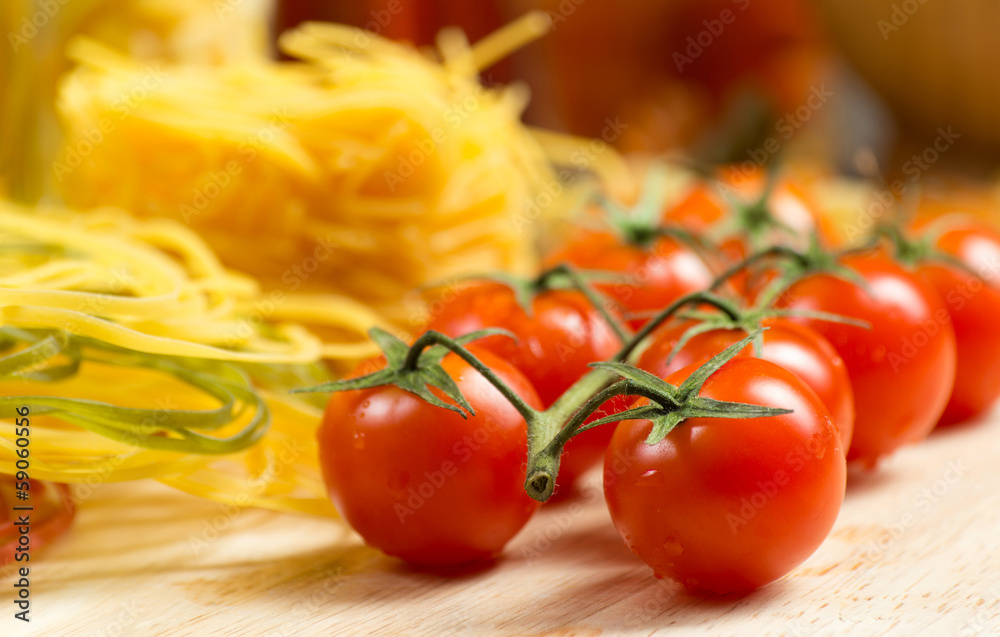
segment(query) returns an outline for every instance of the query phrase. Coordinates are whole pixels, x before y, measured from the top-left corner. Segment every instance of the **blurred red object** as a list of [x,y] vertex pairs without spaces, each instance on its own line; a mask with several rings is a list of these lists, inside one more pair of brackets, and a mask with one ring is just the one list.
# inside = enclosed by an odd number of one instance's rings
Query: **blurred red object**
[[[24,556],[33,553],[55,540],[69,529],[76,512],[75,504],[67,485],[36,480],[15,480],[14,476],[5,475],[0,478],[0,567],[4,567],[11,563],[28,561]],[[29,494],[30,503],[12,499],[15,492]],[[14,509],[21,504],[33,507],[28,511]],[[20,523],[26,516],[30,520],[28,525]]]
[[[549,13],[554,29],[542,41],[516,56],[512,67],[500,66],[489,74],[490,81],[509,81],[509,72],[529,83],[534,95],[527,117],[533,123],[597,138],[618,130],[609,141],[624,150],[660,151],[689,146],[723,114],[736,93],[750,89],[765,100],[776,115],[792,111],[806,100],[826,58],[826,47],[810,4],[805,0],[666,0],[514,0],[470,3],[457,0],[371,0],[316,3],[303,0],[282,0],[279,13],[280,30],[306,20],[326,20],[357,25],[387,37],[422,45],[431,44],[440,27],[461,26],[473,43],[507,21],[533,8]],[[608,122],[622,122],[624,126],[609,126]]]
[[[607,118],[618,118],[630,126],[616,143],[620,149],[657,151],[690,145],[721,116],[735,93],[749,88],[767,100],[772,111],[779,114],[794,110],[805,101],[827,54],[815,15],[805,0],[772,0],[764,3],[747,0],[670,0],[662,3],[649,0],[535,0],[522,2],[548,10],[554,17],[555,30],[542,41],[553,87],[552,95],[556,109],[566,128],[575,133],[600,136]],[[575,5],[575,11],[567,15],[566,7]]]
[[[471,2],[464,0],[329,0],[323,3],[312,0],[280,0],[276,21],[278,33],[307,21],[323,21],[353,25],[393,40],[409,42],[417,46],[433,46],[438,31],[444,27],[459,26],[473,43],[499,28],[505,21],[502,16],[501,3],[487,1]],[[509,64],[501,63],[489,77],[493,82],[505,82],[511,80]]]

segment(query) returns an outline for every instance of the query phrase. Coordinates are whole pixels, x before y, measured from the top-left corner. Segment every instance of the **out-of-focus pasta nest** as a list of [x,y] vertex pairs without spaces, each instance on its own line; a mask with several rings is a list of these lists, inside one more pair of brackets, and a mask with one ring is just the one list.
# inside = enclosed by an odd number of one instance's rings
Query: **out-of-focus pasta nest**
[[303,62],[255,62],[226,67],[176,66],[126,58],[90,41],[76,41],[69,52],[81,65],[62,80],[57,103],[67,143],[51,167],[58,186],[69,203],[80,208],[114,204],[142,217],[163,216],[181,220],[203,236],[226,264],[256,276],[266,288],[295,292],[337,292],[366,302],[399,325],[417,328],[415,307],[403,301],[415,287],[461,273],[495,270],[526,271],[534,266],[534,220],[559,208],[551,192],[558,187],[543,150],[519,120],[528,95],[517,86],[487,90],[478,81],[474,51],[454,31],[440,41],[440,59],[352,28],[312,24],[284,35],[282,45]]

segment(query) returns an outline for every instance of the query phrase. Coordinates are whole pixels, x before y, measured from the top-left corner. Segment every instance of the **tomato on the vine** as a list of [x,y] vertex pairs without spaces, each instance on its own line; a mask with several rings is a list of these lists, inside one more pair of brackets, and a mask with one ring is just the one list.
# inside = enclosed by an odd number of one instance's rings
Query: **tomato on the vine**
[[[574,290],[545,290],[533,295],[529,317],[509,286],[491,281],[482,281],[460,288],[429,322],[426,328],[456,337],[489,327],[501,327],[515,334],[517,340],[504,336],[492,336],[476,341],[476,348],[489,350],[515,367],[531,381],[544,407],[548,407],[577,380],[589,371],[589,363],[610,359],[623,345],[614,330],[581,292]],[[603,458],[613,427],[605,426],[589,430],[573,438],[566,447],[561,462],[558,485],[560,494],[567,494],[579,476]],[[622,398],[610,403],[601,413],[613,413],[626,406],[628,401]]]
[[954,385],[956,364],[955,334],[944,302],[931,284],[915,273],[910,273],[883,253],[847,256],[840,261],[859,276],[864,284],[826,273],[810,275],[793,284],[778,300],[777,305],[797,309],[822,311],[865,321],[871,328],[801,317],[789,317],[794,321],[809,326],[829,340],[846,364],[854,395],[856,419],[848,460],[860,460],[870,465],[904,445],[920,441],[928,435],[943,412]]
[[[539,505],[524,492],[527,432],[524,418],[480,373],[454,354],[448,354],[441,364],[477,413],[466,417],[433,405],[393,385],[334,393],[330,398],[318,435],[321,467],[330,497],[338,511],[369,545],[412,563],[436,566],[463,564],[492,558],[527,522]],[[533,408],[542,406],[532,386],[513,366],[488,351],[469,349]],[[374,372],[378,367],[369,361],[360,372]]]
[[[623,274],[622,282],[594,282],[594,287],[617,301],[625,311],[634,314],[648,314],[661,309],[683,295],[708,287],[714,279],[713,271],[695,249],[672,237],[664,236],[652,239],[648,245],[638,245],[625,242],[613,233],[605,232],[583,231],[560,250],[546,257],[545,264],[570,263],[583,269]],[[649,318],[632,318],[629,323],[634,329],[642,326]]]
[[997,327],[997,320],[1000,315],[1000,289],[997,278],[1000,274],[1000,233],[982,222],[967,221],[954,225],[939,235],[935,243],[936,249],[961,261],[971,272],[950,264],[931,259],[919,264],[919,272],[929,280],[945,302],[955,332],[957,351],[957,367],[954,387],[939,424],[946,425],[967,420],[983,412],[1000,397],[1000,331]]
[[[844,452],[850,447],[855,418],[853,394],[848,373],[843,360],[827,340],[812,329],[781,317],[762,320],[762,326],[770,328],[762,334],[761,358],[774,363],[794,373],[812,389],[827,407],[839,432]],[[689,365],[709,359],[746,336],[742,329],[715,329],[695,335],[668,361],[672,352],[684,335],[695,323],[686,321],[666,326],[654,332],[648,346],[637,361],[637,366],[661,377],[665,377]],[[739,355],[754,356],[754,346],[747,346]]]
[[[691,418],[684,420],[655,445],[645,441],[653,426],[649,420],[622,420],[612,438],[605,464],[605,496],[613,520],[626,545],[660,577],[669,577],[692,589],[722,594],[753,589],[785,575],[812,554],[832,529],[845,493],[846,469],[838,433],[825,406],[808,386],[794,374],[766,360],[739,356],[724,365],[704,382],[699,395],[707,398],[790,409],[791,413],[763,418]],[[667,377],[669,384],[680,385],[698,366],[693,364]]]
[[727,216],[727,206],[719,194],[707,183],[702,180],[693,185],[681,199],[665,210],[662,216],[662,221],[666,223],[676,223],[695,233],[703,234],[710,231]]
[[662,220],[667,223],[677,223],[698,234],[711,233],[730,225],[728,235],[719,237],[727,255],[732,260],[744,257],[761,244],[792,241],[799,237],[808,237],[814,234],[827,241],[833,234],[826,219],[819,212],[809,193],[796,182],[786,177],[779,177],[764,201],[760,199],[764,196],[768,177],[762,170],[746,171],[741,167],[731,166],[721,171],[716,187],[705,181],[697,182],[680,201],[663,212]]

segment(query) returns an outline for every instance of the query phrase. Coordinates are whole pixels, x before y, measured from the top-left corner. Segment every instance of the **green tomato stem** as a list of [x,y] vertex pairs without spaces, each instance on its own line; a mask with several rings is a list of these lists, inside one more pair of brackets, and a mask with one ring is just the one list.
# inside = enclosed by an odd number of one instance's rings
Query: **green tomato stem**
[[684,306],[702,303],[712,305],[726,314],[732,321],[739,321],[741,316],[737,307],[729,301],[710,292],[701,291],[689,294],[678,299],[656,315],[645,324],[642,329],[633,336],[616,355],[614,360],[621,361],[627,359],[641,342],[647,336]]
[[578,270],[570,265],[565,263],[556,266],[541,274],[536,281],[536,287],[545,289],[551,277],[558,275],[565,276],[576,290],[585,296],[588,301],[601,316],[604,321],[609,325],[621,342],[627,342],[631,336],[631,331],[617,320],[608,309],[607,304],[608,299],[594,288]]
[[[789,413],[788,410],[707,399],[699,395],[702,386],[708,378],[729,361],[763,331],[758,329],[704,363],[677,388],[652,374],[623,363],[600,363],[599,371],[606,370],[612,378],[624,378],[614,382],[590,373],[563,395],[567,407],[553,408],[540,414],[539,424],[547,435],[529,439],[529,453],[525,490],[534,499],[544,501],[550,497],[554,489],[562,452],[567,442],[575,435],[588,428],[634,418],[649,418],[655,423],[646,444],[656,444],[672,429],[689,417],[724,418],[758,418]],[[651,404],[607,416],[587,425],[586,420],[608,400],[620,395],[641,396],[649,399]],[[589,392],[588,398],[571,413],[567,413],[573,397],[586,392],[599,382],[604,382],[603,388]]]
[[416,369],[421,355],[427,347],[438,345],[444,347],[461,358],[476,370],[502,394],[529,424],[536,419],[539,412],[529,405],[488,367],[466,348],[458,343],[453,339],[437,331],[429,331],[420,336],[411,347],[403,364],[403,370],[411,371]]
[[[529,444],[529,453],[525,489],[529,496],[541,502],[546,501],[553,493],[563,450],[570,438],[576,434],[585,420],[607,400],[621,394],[630,381],[620,381],[609,385],[589,398],[572,416],[565,426],[560,427],[561,421],[557,416],[547,422],[557,425],[551,435],[532,439]],[[614,375],[604,374],[612,379]]]
[[794,260],[804,268],[808,266],[809,262],[808,258],[800,252],[787,246],[774,246],[750,255],[728,268],[716,277],[709,287],[709,292],[717,289],[734,276],[760,261],[772,257],[780,256]]

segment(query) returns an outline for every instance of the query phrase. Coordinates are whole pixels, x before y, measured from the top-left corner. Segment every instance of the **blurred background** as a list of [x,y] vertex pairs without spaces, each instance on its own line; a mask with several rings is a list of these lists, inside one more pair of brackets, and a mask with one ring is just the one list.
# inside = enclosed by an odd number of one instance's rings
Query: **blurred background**
[[[527,9],[542,9],[551,16],[555,28],[549,35],[486,72],[487,79],[504,82],[517,79],[527,82],[534,96],[526,118],[530,123],[599,138],[609,117],[629,124],[615,144],[623,152],[683,149],[708,162],[743,162],[771,135],[845,172],[854,171],[853,153],[862,146],[873,150],[887,170],[900,169],[902,162],[935,140],[941,127],[953,126],[963,141],[943,164],[989,176],[1000,148],[1000,125],[992,107],[1000,91],[1000,79],[991,67],[1000,57],[994,34],[1000,23],[1000,5],[974,0],[930,4],[923,0],[661,0],[514,0],[476,3],[418,0],[346,2],[287,1],[278,3],[278,29],[317,19],[349,23],[420,45],[429,45],[440,27],[457,24],[475,41]],[[822,88],[834,99],[819,101],[812,95]],[[398,16],[389,6],[399,4]]]
[[[0,56],[0,194],[19,202],[60,201],[78,207],[117,205],[135,214],[177,216],[203,193],[199,186],[233,155],[211,144],[234,134],[212,129],[248,110],[246,90],[281,92],[291,57],[278,51],[279,34],[311,20],[356,25],[372,34],[430,50],[442,28],[458,26],[473,44],[531,9],[545,11],[551,24],[548,34],[479,70],[487,87],[527,85],[531,96],[521,117],[530,127],[602,140],[626,158],[669,155],[696,165],[733,164],[750,172],[780,163],[812,182],[821,206],[840,209],[841,217],[863,209],[873,182],[919,184],[923,205],[995,213],[997,197],[995,162],[1000,153],[1000,123],[994,113],[1000,86],[993,64],[1000,60],[1000,4],[976,0],[937,3],[914,0],[501,0],[471,3],[449,0],[10,0],[0,9],[0,25],[7,41]],[[310,133],[292,130],[298,149],[283,160],[308,167],[295,176],[254,173],[241,176],[286,209],[281,219],[314,215],[357,232],[360,213],[326,214],[337,197],[298,193],[302,182],[317,179],[316,167],[350,164],[340,146],[334,160],[314,155],[326,146]],[[287,222],[275,229],[251,209],[258,195],[213,200],[192,224],[230,264],[260,276],[280,274],[282,255],[248,254],[225,243],[238,223],[212,229],[210,221],[220,215],[241,215],[257,234],[287,232]],[[531,260],[499,253],[481,264],[518,270]],[[203,83],[159,83],[159,66],[186,78],[197,72]],[[364,299],[374,273],[340,290]],[[205,87],[233,85],[232,96]],[[102,131],[102,114],[122,117],[105,122],[112,131]],[[402,278],[378,264],[382,278]],[[190,125],[192,114],[215,118]],[[403,277],[407,285],[427,277]]]
[[[953,126],[963,142],[948,155],[946,164],[987,176],[1000,149],[1000,126],[994,114],[1000,81],[991,64],[1000,58],[995,32],[1000,23],[1000,5],[974,0],[930,4],[923,0],[663,0],[511,0],[469,3],[450,0],[13,0],[4,3],[2,23],[8,46],[3,48],[2,172],[8,191],[29,196],[45,191],[44,179],[31,174],[31,164],[56,143],[50,105],[58,76],[69,68],[63,47],[74,34],[85,34],[139,58],[166,58],[187,63],[228,64],[261,55],[275,55],[274,42],[279,32],[311,19],[352,24],[396,40],[429,46],[443,26],[460,26],[474,42],[530,8],[543,9],[553,18],[553,32],[484,72],[486,82],[525,81],[534,96],[525,119],[531,123],[588,136],[600,136],[608,117],[629,124],[614,144],[623,151],[685,149],[708,161],[741,161],[787,117],[797,134],[801,125],[816,133],[809,151],[849,172],[851,153],[859,146],[871,147],[888,168],[934,140],[939,127]],[[791,121],[819,86],[836,96],[807,122]]]

